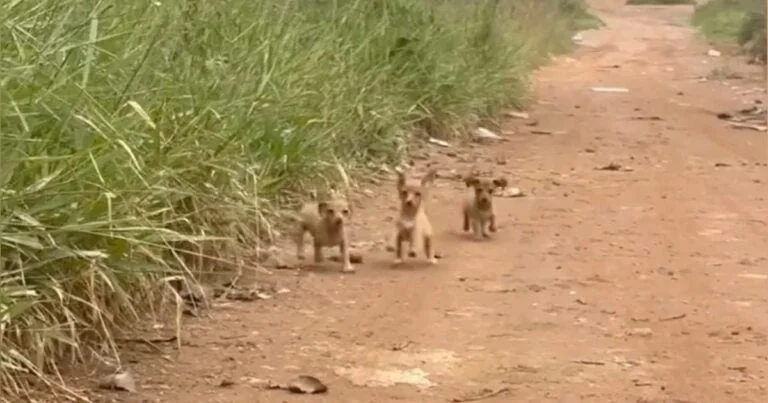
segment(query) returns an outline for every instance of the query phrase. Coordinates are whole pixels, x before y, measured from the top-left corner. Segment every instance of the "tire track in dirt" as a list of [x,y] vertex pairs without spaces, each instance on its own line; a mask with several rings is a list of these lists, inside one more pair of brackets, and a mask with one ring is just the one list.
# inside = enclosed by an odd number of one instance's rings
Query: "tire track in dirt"
[[[523,198],[497,198],[500,231],[488,243],[469,240],[460,234],[459,197],[467,191],[460,181],[440,179],[429,208],[437,231],[436,248],[446,256],[437,267],[390,268],[391,253],[372,250],[355,275],[342,276],[335,272],[303,274],[276,272],[273,276],[292,292],[266,302],[225,304],[214,309],[211,318],[189,321],[182,354],[163,361],[140,354],[131,369],[142,381],[144,391],[120,401],[205,402],[439,402],[488,389],[505,391],[482,402],[760,402],[766,394],[768,318],[764,316],[768,275],[764,183],[765,136],[728,129],[701,110],[732,110],[740,106],[729,87],[695,81],[720,61],[706,58],[706,46],[683,24],[689,7],[624,7],[613,2],[594,0],[609,27],[584,34],[584,47],[537,73],[538,106],[530,113],[540,128],[554,134],[536,136],[521,119],[506,122],[506,141],[490,147],[475,144],[426,152],[444,170],[462,173],[474,165],[503,173],[528,194]],[[387,183],[356,213],[358,242],[391,239],[395,185]],[[264,379],[280,380],[302,373],[314,374],[330,384],[328,395],[297,396],[259,388]],[[602,94],[590,92],[592,86],[624,86],[630,93]],[[594,169],[614,161],[633,169],[614,173]],[[217,387],[222,378],[235,381],[229,388]],[[716,162],[730,162],[730,167],[714,168]],[[633,119],[659,115],[659,120]]]

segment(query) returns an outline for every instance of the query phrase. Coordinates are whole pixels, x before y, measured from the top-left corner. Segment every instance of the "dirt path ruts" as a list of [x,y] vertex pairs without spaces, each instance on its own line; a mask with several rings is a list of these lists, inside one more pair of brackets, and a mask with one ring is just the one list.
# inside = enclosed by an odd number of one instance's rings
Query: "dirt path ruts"
[[[583,47],[537,74],[538,105],[531,113],[541,129],[566,132],[535,136],[521,119],[508,122],[507,141],[495,146],[471,146],[449,150],[432,149],[428,155],[445,169],[463,172],[474,164],[506,174],[528,197],[496,200],[501,229],[489,243],[463,239],[456,200],[466,190],[459,181],[439,180],[430,209],[437,231],[437,249],[446,255],[438,266],[390,269],[391,254],[375,250],[351,277],[331,272],[297,276],[276,272],[282,285],[293,291],[270,301],[228,304],[214,309],[212,319],[195,319],[188,324],[182,356],[169,361],[143,359],[130,368],[140,379],[144,391],[121,401],[204,402],[439,402],[487,390],[507,390],[482,402],[763,402],[768,384],[768,319],[766,307],[768,276],[764,161],[768,150],[764,134],[727,129],[708,112],[737,109],[745,98],[721,82],[697,82],[722,60],[705,56],[707,48],[685,24],[690,7],[626,7],[599,0],[592,2],[608,25],[604,30],[584,33]],[[385,184],[357,215],[358,240],[385,241],[391,234],[394,199],[393,184]],[[281,380],[300,373],[314,374],[330,384],[328,395],[300,396],[257,388],[258,379]],[[761,87],[761,72],[744,68],[748,78],[732,85]],[[608,94],[590,92],[590,86],[628,87],[630,93]],[[632,168],[627,171],[600,171],[593,168],[614,161]],[[216,385],[225,378],[236,382],[226,389]]]

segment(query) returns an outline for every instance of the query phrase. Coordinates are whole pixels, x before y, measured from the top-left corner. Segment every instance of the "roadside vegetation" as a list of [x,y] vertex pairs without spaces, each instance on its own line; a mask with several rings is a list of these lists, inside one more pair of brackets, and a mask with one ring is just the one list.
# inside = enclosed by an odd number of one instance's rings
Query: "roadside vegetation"
[[9,1],[0,6],[0,345],[0,383],[4,394],[19,394],[32,378],[56,386],[56,371],[63,358],[77,360],[92,353],[115,354],[114,333],[155,312],[163,279],[179,274],[196,279],[201,272],[228,266],[274,234],[282,210],[308,189],[322,189],[326,181],[354,180],[377,166],[398,162],[423,132],[438,137],[459,136],[479,121],[496,115],[505,107],[526,103],[529,73],[554,53],[568,51],[574,31],[599,25],[579,0],[460,1],[352,0],[223,0],[219,2],[164,0],[91,2],[42,0],[35,2]]
[[690,5],[695,5],[697,1],[693,0],[627,0],[625,4],[630,5]]
[[766,2],[762,0],[710,0],[696,8],[693,18],[693,22],[705,36],[712,40],[734,42],[740,46],[753,60],[766,61]]

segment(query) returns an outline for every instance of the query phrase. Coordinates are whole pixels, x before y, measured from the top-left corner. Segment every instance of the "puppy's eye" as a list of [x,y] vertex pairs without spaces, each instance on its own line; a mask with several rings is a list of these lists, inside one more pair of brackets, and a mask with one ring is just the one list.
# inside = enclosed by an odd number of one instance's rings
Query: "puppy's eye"
[[415,192],[415,196],[417,197],[421,197],[421,192]]
[[406,198],[408,196],[408,192],[406,191],[402,191],[401,193],[401,197],[404,198]]
[[342,209],[342,214],[346,216],[349,215],[349,211],[348,209],[344,209],[343,211]]
[[327,214],[332,215],[334,214],[334,210],[332,209],[327,209],[326,212]]

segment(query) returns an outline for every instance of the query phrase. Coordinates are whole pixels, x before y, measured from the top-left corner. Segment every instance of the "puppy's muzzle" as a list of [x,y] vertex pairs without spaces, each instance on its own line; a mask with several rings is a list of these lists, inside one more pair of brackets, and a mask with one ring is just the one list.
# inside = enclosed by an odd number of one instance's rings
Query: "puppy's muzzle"
[[477,201],[477,203],[478,207],[482,209],[486,209],[490,208],[491,204],[491,203],[490,199],[486,198],[479,198]]

